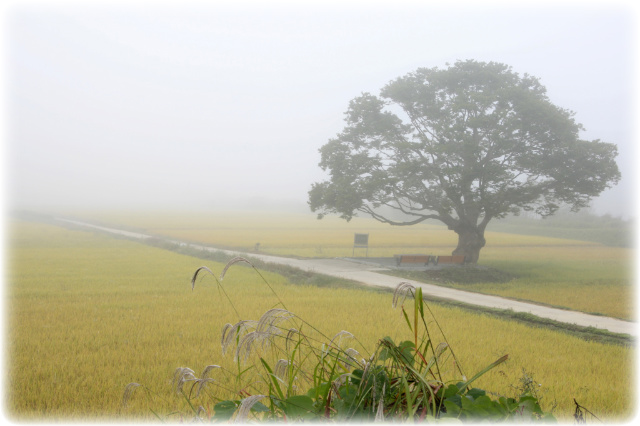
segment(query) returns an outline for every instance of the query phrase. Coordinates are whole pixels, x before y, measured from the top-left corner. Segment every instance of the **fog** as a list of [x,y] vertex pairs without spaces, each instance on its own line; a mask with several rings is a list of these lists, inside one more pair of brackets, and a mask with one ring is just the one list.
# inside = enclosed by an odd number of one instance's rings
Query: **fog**
[[539,77],[553,103],[576,112],[575,119],[586,127],[581,137],[618,144],[622,181],[593,202],[594,212],[634,217],[635,167],[635,127],[637,8],[629,2],[518,2],[518,8],[505,3],[415,2],[313,2],[300,6],[293,2],[111,3],[86,4],[57,2],[13,4],[4,9],[4,185],[6,204],[13,209],[124,209],[293,208],[304,211],[311,183],[324,179],[318,149],[343,128],[343,114],[351,99],[366,91],[376,94],[389,81],[421,67],[443,67],[460,59],[503,62],[519,73]]

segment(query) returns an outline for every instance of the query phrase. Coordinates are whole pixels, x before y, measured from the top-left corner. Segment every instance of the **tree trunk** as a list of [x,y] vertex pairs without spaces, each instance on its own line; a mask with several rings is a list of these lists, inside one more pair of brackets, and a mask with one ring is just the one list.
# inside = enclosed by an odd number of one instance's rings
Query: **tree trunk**
[[477,263],[479,257],[479,253],[482,247],[484,247],[486,243],[484,236],[484,232],[477,228],[465,228],[461,229],[453,229],[458,235],[458,245],[451,255],[465,255],[465,262],[470,263]]

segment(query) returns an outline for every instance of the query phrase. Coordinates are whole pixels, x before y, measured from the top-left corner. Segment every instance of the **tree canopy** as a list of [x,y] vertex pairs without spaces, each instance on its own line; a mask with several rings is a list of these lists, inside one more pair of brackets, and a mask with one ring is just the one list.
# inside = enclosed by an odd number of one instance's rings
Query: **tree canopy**
[[412,225],[431,219],[440,221],[458,234],[458,246],[453,253],[465,255],[470,262],[477,262],[480,250],[485,244],[484,231],[489,221],[524,211],[533,211],[543,216],[551,215],[564,203],[577,210],[588,205],[592,198],[619,181],[620,175],[616,162],[617,148],[614,144],[580,139],[581,125],[574,120],[574,113],[553,105],[537,78],[525,74],[521,76],[504,63],[468,61],[459,61],[445,69],[421,68],[391,82],[381,89],[379,97],[366,92],[352,100],[345,114],[345,129],[321,148],[320,168],[329,172],[329,179],[312,185],[309,195],[309,206],[320,218],[332,212],[349,221],[358,211],[390,225]]

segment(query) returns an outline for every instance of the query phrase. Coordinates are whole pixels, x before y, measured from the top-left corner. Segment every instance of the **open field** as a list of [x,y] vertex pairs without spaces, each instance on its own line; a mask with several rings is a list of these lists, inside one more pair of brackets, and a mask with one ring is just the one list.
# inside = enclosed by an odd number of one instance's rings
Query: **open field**
[[[8,353],[5,409],[10,419],[113,419],[139,417],[153,418],[149,407],[164,415],[176,409],[187,410],[186,404],[171,391],[169,382],[175,368],[187,365],[198,372],[213,362],[234,369],[231,358],[220,355],[219,336],[223,324],[239,319],[209,278],[197,283],[192,293],[188,279],[203,260],[101,235],[24,222],[11,222],[9,234],[6,308]],[[630,418],[635,408],[634,349],[584,341],[567,335],[433,304],[432,309],[468,375],[507,353],[511,360],[480,379],[477,386],[510,396],[524,369],[539,383],[547,410],[557,401],[556,416],[568,421],[573,411],[573,398],[599,416],[608,420]],[[398,340],[409,336],[400,312],[391,308],[391,295],[362,290],[294,286],[276,274],[262,273],[287,306],[330,336],[344,329],[354,333],[365,347],[370,347],[385,334]],[[255,319],[278,302],[253,270],[239,266],[230,269],[222,284],[243,318]],[[142,390],[135,394],[125,411],[119,406],[124,388],[128,382],[138,382],[157,392],[149,402]],[[218,273],[223,264],[207,264]]]
[[[302,214],[267,212],[190,213],[186,212],[164,213],[92,213],[76,214],[80,219],[115,226],[121,226],[152,234],[240,250],[253,250],[256,243],[260,243],[260,250],[274,255],[310,257],[343,257],[353,255],[353,233],[369,233],[369,256],[374,257],[390,256],[399,252],[413,251],[427,254],[434,251],[438,254],[447,254],[456,247],[457,239],[456,234],[437,224],[420,224],[408,227],[393,227],[368,218],[353,218],[349,223],[335,216],[328,216],[318,221],[314,214]],[[489,232],[487,236],[488,246],[499,247],[546,247],[550,246],[579,247],[599,244],[583,241],[558,239],[546,237]],[[364,248],[354,254],[365,256]]]
[[633,220],[612,217],[609,215],[599,216],[592,214],[589,210],[573,213],[562,210],[543,220],[536,220],[527,216],[511,217],[505,220],[493,221],[488,227],[493,231],[531,235],[538,235],[596,242],[615,247],[635,247],[635,228]]
[[[455,247],[457,240],[454,233],[439,225],[424,224],[407,227],[392,227],[367,218],[355,218],[349,223],[336,217],[327,217],[319,221],[311,214],[283,214],[270,212],[266,213],[210,213],[98,214],[84,213],[80,218],[116,226],[123,226],[152,234],[221,247],[251,251],[260,242],[260,251],[276,255],[310,257],[344,257],[353,255],[353,233],[370,233],[368,256],[381,257],[402,253],[449,254]],[[479,264],[494,267],[510,273],[517,277],[509,283],[449,284],[455,287],[624,319],[635,319],[635,314],[632,264],[634,249],[606,246],[598,243],[539,236],[486,232],[487,246],[481,251]],[[355,249],[355,256],[365,256],[365,249]]]
[[[548,305],[629,320],[635,320],[635,293],[630,266],[632,264],[631,249],[613,247],[585,245],[567,250],[567,246],[529,247],[488,247],[481,253],[484,257],[480,263],[508,273],[516,277],[508,282],[452,283],[439,284],[465,290],[497,295],[522,300],[532,301]],[[432,283],[425,274],[413,272],[409,274],[398,274],[410,278]]]

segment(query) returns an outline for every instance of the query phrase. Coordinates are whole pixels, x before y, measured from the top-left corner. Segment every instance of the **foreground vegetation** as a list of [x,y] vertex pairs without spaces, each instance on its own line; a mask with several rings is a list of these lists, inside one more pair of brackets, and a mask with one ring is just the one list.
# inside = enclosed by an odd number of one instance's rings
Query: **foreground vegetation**
[[[105,236],[33,223],[11,222],[8,248],[7,295],[7,350],[6,412],[14,420],[147,419],[155,418],[150,408],[163,415],[175,412],[174,418],[192,416],[190,405],[167,384],[177,367],[190,366],[199,370],[216,363],[230,372],[237,369],[231,356],[219,356],[220,331],[226,323],[254,317],[279,303],[251,269],[239,267],[228,271],[222,286],[238,310],[237,314],[225,301],[224,295],[212,282],[200,281],[195,293],[190,292],[190,273],[202,265],[202,260]],[[558,333],[438,305],[430,306],[465,372],[478,372],[505,353],[510,359],[479,378],[473,386],[494,391],[499,396],[516,397],[527,378],[537,385],[543,409],[561,420],[571,420],[575,408],[573,398],[604,420],[628,419],[633,413],[634,389],[633,364],[635,349],[591,342]],[[330,337],[346,329],[361,341],[360,349],[375,347],[381,336],[390,336],[395,343],[414,339],[399,311],[391,309],[390,295],[363,290],[294,286],[277,274],[261,272],[290,311],[304,313],[304,318]],[[148,397],[136,391],[124,409],[121,404],[124,388],[131,382],[141,383],[151,390]],[[456,372],[456,363],[452,359],[442,364],[443,371]],[[209,264],[212,270],[221,271],[223,264]]]
[[[438,321],[430,315],[430,308],[424,303],[422,290],[407,283],[400,283],[393,294],[393,307],[399,306],[413,338],[396,344],[389,336],[380,339],[373,353],[362,354],[352,347],[346,348],[342,341],[355,338],[349,331],[341,331],[331,339],[302,318],[288,310],[274,291],[279,307],[270,309],[257,321],[241,320],[234,324],[226,324],[222,332],[222,353],[234,349],[238,370],[226,381],[209,377],[219,369],[224,373],[220,365],[208,365],[199,377],[188,367],[179,367],[174,374],[173,387],[190,402],[206,392],[211,405],[192,406],[194,419],[224,421],[234,418],[235,422],[251,419],[294,421],[298,420],[353,421],[371,421],[398,420],[431,421],[444,419],[504,421],[556,420],[550,413],[544,413],[540,405],[536,387],[529,382],[516,398],[503,396],[491,398],[485,390],[470,386],[479,378],[508,359],[508,355],[504,355],[470,378],[466,379],[459,360],[442,334],[443,341],[437,345],[432,338],[434,331],[440,331]],[[198,268],[192,279],[192,289],[200,275],[210,274],[224,293],[221,282],[229,267],[241,262],[254,266],[246,258],[236,257],[227,263],[218,280],[215,273],[205,266]],[[453,359],[456,367],[452,377],[447,377],[441,367],[446,365],[448,359]],[[123,403],[127,403],[139,383],[131,382],[125,389]],[[410,295],[412,308],[405,309],[404,303]],[[227,399],[220,401],[220,393],[227,395]],[[278,359],[275,363],[269,363],[269,359]],[[583,409],[576,403],[578,413]]]
[[[327,217],[318,222],[313,215],[272,213],[179,213],[133,214],[111,213],[79,215],[84,219],[137,230],[156,235],[211,245],[217,247],[253,251],[258,243],[260,252],[278,255],[308,257],[336,257],[365,256],[365,249],[353,249],[353,233],[370,233],[368,257],[386,257],[401,253],[448,254],[456,247],[456,235],[442,226],[424,224],[408,227],[393,227],[365,218],[354,218],[349,224],[336,217]],[[537,235],[523,235],[500,232],[486,232],[487,246],[483,249],[479,265],[500,269],[514,278],[508,281],[491,281],[471,284],[453,281],[445,284],[464,289],[630,320],[635,318],[632,266],[634,253],[630,248],[608,246],[590,241],[573,240]],[[520,221],[530,226],[532,221]],[[554,230],[566,229],[555,225]]]

